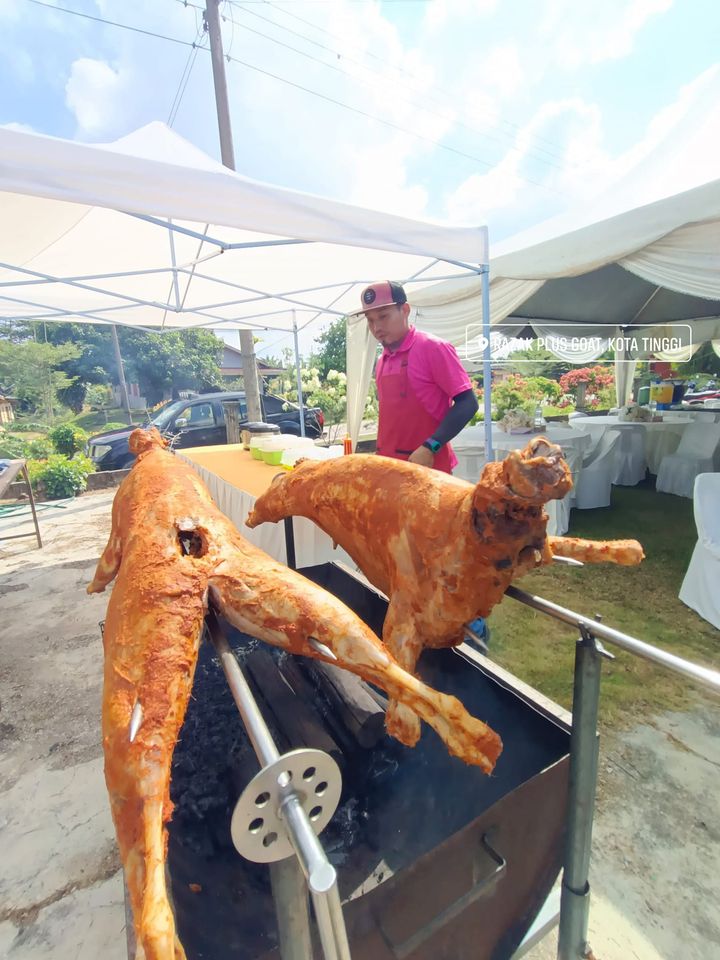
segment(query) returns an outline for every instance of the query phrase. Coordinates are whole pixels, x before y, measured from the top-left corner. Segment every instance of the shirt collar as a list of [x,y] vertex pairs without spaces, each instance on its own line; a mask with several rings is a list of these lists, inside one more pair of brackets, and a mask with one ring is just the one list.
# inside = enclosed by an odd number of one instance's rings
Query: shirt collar
[[412,324],[401,342],[399,346],[392,350],[387,347],[383,348],[383,358],[389,357],[400,353],[407,352],[412,346],[414,342],[416,334],[416,329]]

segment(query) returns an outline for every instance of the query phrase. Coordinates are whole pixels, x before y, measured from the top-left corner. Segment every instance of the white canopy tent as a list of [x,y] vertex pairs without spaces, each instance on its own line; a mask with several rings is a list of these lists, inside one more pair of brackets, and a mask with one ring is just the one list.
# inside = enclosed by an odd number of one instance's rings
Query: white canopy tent
[[[487,275],[488,244],[486,227],[458,228],[409,220],[253,181],[225,168],[160,123],[152,123],[110,145],[91,145],[0,128],[0,200],[4,227],[0,237],[0,318],[120,324],[152,330],[193,327],[290,331],[301,330],[319,317],[336,317],[358,308],[361,286],[384,276],[412,285],[423,280]],[[348,427],[354,441],[358,435],[372,365],[370,349],[358,351],[348,346]]]
[[[655,149],[611,185],[570,212],[540,224],[494,247],[491,269],[491,325],[507,323],[511,333],[529,325],[539,337],[581,341],[591,335],[599,340],[593,349],[582,343],[553,351],[565,359],[585,363],[604,353],[609,341],[629,326],[638,341],[650,330],[655,340],[683,332],[672,323],[690,322],[694,345],[720,338],[720,191],[716,147],[720,124],[716,101],[720,91],[720,67],[713,67],[696,85],[694,102],[673,126],[668,122]],[[467,325],[479,322],[482,289],[474,277],[434,284],[413,293],[421,328],[446,338],[465,351]],[[634,367],[625,350],[616,350],[618,403],[626,402]],[[651,351],[662,360],[689,359],[690,350]],[[634,360],[649,355],[641,347],[633,353]]]

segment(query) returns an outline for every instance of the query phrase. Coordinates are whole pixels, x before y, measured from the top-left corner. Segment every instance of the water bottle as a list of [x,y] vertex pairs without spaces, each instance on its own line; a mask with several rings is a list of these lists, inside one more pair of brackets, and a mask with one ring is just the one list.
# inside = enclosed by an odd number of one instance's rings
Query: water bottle
[[542,409],[540,405],[538,405],[535,410],[534,417],[534,423],[533,425],[535,430],[543,430],[546,426],[546,422],[543,416]]

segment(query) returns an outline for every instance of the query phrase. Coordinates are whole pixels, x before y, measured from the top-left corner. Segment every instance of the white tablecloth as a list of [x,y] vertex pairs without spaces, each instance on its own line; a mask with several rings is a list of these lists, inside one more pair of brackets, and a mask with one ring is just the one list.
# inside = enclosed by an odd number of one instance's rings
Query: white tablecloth
[[569,422],[572,429],[582,431],[592,436],[594,442],[598,442],[606,431],[611,428],[625,429],[634,426],[641,426],[645,432],[645,453],[647,466],[651,473],[657,475],[662,458],[676,451],[684,430],[693,420],[689,417],[682,420],[674,418],[663,422],[620,422],[617,416],[606,416],[574,418]]
[[[262,524],[255,529],[251,529],[245,525],[246,518],[254,505],[256,498],[213,473],[206,468],[184,457],[200,476],[221,512],[234,524],[246,539],[263,550],[276,560],[287,563],[284,522]],[[305,567],[331,561],[342,562],[354,569],[356,565],[341,547],[334,548],[331,539],[310,520],[295,517],[293,523],[297,567]]]

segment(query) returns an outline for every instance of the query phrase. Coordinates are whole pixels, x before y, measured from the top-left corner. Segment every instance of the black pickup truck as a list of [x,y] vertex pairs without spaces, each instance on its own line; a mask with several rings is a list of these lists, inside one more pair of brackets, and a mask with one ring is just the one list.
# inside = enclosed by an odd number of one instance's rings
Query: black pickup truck
[[[145,426],[155,425],[162,435],[171,440],[174,449],[227,443],[223,401],[240,400],[242,418],[246,418],[245,395],[242,391],[208,394],[167,403],[153,413]],[[89,437],[86,450],[98,470],[116,470],[128,468],[135,459],[128,446],[128,438],[133,428],[121,428]],[[297,405],[271,394],[262,394],[260,399],[263,410],[263,422],[278,425],[283,433],[300,434],[300,413]],[[325,418],[320,408],[305,408],[305,435],[314,438],[321,437]]]

